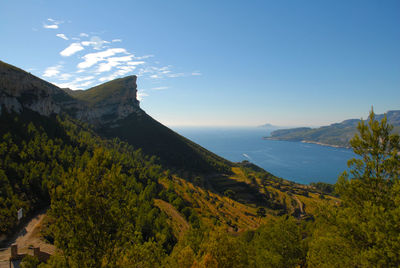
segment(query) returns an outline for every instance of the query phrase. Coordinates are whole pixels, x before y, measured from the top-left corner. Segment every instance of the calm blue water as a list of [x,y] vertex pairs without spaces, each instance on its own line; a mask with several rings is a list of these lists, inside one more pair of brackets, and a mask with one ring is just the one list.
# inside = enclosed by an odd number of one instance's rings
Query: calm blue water
[[248,160],[277,176],[300,183],[307,184],[311,182],[320,181],[331,183],[335,183],[338,177],[343,171],[347,169],[347,160],[356,156],[350,149],[335,148],[298,142],[294,142],[263,140],[262,137],[270,134],[265,129],[259,128],[210,128],[188,127],[174,127],[175,131],[197,143],[211,151],[231,161],[238,162],[244,160]]

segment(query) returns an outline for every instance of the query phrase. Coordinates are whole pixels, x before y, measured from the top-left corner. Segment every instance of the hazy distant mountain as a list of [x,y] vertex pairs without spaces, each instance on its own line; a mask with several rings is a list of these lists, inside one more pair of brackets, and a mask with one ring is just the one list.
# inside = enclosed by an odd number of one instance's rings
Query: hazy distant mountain
[[[287,129],[280,129],[272,132],[270,137],[266,137],[266,139],[294,141],[300,141],[335,146],[348,147],[350,139],[352,138],[357,131],[356,127],[361,120],[359,119],[349,119],[340,123],[336,123],[326,126],[315,128],[304,127]],[[393,132],[400,133],[400,110],[395,110],[386,112],[388,122],[394,126]],[[383,118],[384,114],[377,114],[376,119],[380,120]]]
[[276,126],[269,123],[264,124],[259,126],[260,128],[264,128],[268,130],[275,130],[280,129],[283,127],[281,126]]

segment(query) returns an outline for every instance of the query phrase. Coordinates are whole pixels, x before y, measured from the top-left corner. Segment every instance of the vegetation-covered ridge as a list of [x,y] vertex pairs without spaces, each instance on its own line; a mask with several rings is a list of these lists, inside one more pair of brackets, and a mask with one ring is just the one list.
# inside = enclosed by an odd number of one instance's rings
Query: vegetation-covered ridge
[[[384,118],[381,122],[376,121],[372,112],[368,123],[359,123],[359,134],[350,141],[353,148],[360,158],[349,161],[350,172],[342,174],[335,187],[335,193],[340,195],[340,199],[310,192],[300,194],[301,189],[273,177],[246,162],[233,168],[233,175],[220,181],[211,176],[198,177],[187,180],[163,170],[150,159],[123,142],[102,139],[83,125],[69,119],[54,118],[60,127],[48,122],[39,128],[32,122],[26,122],[27,131],[21,131],[19,135],[6,134],[2,147],[6,144],[15,150],[5,150],[7,162],[0,169],[12,170],[36,169],[27,165],[18,169],[18,162],[24,163],[22,151],[16,154],[19,144],[25,140],[35,141],[34,158],[43,160],[38,166],[46,167],[49,162],[46,155],[51,155],[57,173],[51,174],[45,172],[51,168],[43,168],[33,173],[46,175],[35,178],[39,183],[31,184],[23,178],[24,184],[12,184],[7,172],[3,172],[2,180],[8,185],[1,191],[29,209],[31,199],[41,200],[44,195],[49,197],[51,205],[48,215],[48,227],[44,235],[61,250],[40,267],[300,267],[397,267],[400,263],[400,229],[397,222],[400,217],[400,169],[400,137],[392,133]],[[279,216],[283,204],[278,202],[279,209],[275,210],[267,206],[261,206],[268,198],[256,200],[249,198],[239,187],[259,186],[259,193],[267,192],[269,196],[279,195],[306,203],[305,209],[314,206],[313,218],[296,217],[287,207],[285,215]],[[11,131],[15,133],[24,123],[11,115],[8,119],[16,123]],[[29,188],[41,185],[45,194],[38,196]],[[56,139],[54,135],[65,135],[66,144]],[[329,193],[330,189],[324,184],[315,186]],[[222,196],[219,192],[226,184],[230,185]],[[30,257],[24,263],[36,263]],[[57,148],[57,154],[51,154],[52,148]],[[65,163],[69,169],[62,168]],[[9,209],[2,207],[2,212]]]
[[[0,118],[0,155],[1,203],[0,214],[0,233],[9,234],[15,231],[18,222],[16,211],[22,207],[28,216],[36,210],[51,205],[48,214],[48,227],[43,236],[63,252],[62,262],[67,266],[82,265],[92,267],[115,265],[145,261],[146,265],[156,266],[162,263],[175,261],[171,252],[194,235],[202,237],[216,226],[232,233],[254,229],[277,215],[289,214],[299,218],[313,215],[319,194],[312,189],[282,180],[247,162],[233,167],[231,174],[207,174],[184,177],[171,173],[155,163],[156,157],[147,157],[140,151],[135,151],[129,144],[116,140],[106,140],[97,135],[88,125],[68,117],[58,116],[45,117],[27,109],[20,114],[3,112]],[[61,262],[58,255],[53,257],[54,262]]]
[[62,89],[11,65],[0,61],[0,114],[4,111],[21,113],[23,109],[32,110],[42,115],[49,116],[54,114],[67,115],[82,122],[93,125],[96,132],[106,138],[113,138],[117,137],[127,142],[137,148],[141,148],[145,154],[157,156],[159,161],[167,168],[189,172],[230,172],[230,167],[232,163],[219,157],[176,133],[153,119],[142,110],[136,97],[136,76],[130,76],[111,81],[84,91],[74,91],[66,89]]
[[[287,129],[281,129],[273,131],[270,137],[264,137],[266,139],[293,141],[300,141],[320,144],[325,145],[345,147],[350,147],[350,141],[357,132],[357,125],[362,121],[358,119],[351,119],[343,121],[343,122],[317,128],[311,128],[307,127]],[[385,114],[376,115],[377,120],[381,120],[386,115],[389,123],[394,126],[393,131],[396,133],[400,133],[400,110],[395,110],[393,111],[389,111]]]
[[[1,109],[0,118],[0,235],[13,233],[18,229],[17,210],[22,207],[26,213],[24,220],[37,209],[50,206],[42,233],[43,237],[59,249],[47,263],[39,264],[35,257],[28,257],[22,262],[23,267],[339,267],[397,267],[400,263],[400,230],[399,225],[400,209],[400,139],[384,117],[379,122],[372,111],[367,123],[362,121],[357,125],[358,134],[350,141],[353,151],[361,157],[349,161],[349,172],[342,175],[334,187],[320,183],[309,186],[300,185],[277,177],[248,162],[232,163],[217,156],[170,130],[142,112],[134,113],[110,123],[92,126],[68,112],[42,114],[32,108],[38,107],[28,98],[6,94],[2,95],[9,105],[16,101],[22,105],[20,109]],[[39,88],[30,88],[28,82],[22,87],[15,85],[16,89],[27,89],[39,99],[59,104],[52,96]]]

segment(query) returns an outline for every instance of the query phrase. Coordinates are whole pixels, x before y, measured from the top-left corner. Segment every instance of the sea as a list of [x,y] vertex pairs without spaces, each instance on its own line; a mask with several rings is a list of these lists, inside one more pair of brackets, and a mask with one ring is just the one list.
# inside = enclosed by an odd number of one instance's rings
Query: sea
[[343,171],[347,170],[347,161],[356,156],[351,149],[330,147],[321,145],[298,142],[266,140],[262,137],[269,136],[270,132],[264,128],[258,127],[251,128],[201,127],[171,127],[178,133],[220,156],[234,162],[238,162],[247,160],[255,164],[276,176],[302,184],[308,184],[312,182],[319,182],[336,183],[339,176]]

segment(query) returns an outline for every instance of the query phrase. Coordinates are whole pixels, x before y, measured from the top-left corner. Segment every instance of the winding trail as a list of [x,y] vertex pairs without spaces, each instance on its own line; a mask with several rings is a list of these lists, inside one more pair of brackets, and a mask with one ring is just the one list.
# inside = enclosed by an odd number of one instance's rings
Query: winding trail
[[27,224],[6,243],[6,247],[0,250],[0,261],[8,260],[11,254],[10,249],[12,244],[18,244],[18,253],[26,253],[30,252],[30,248],[35,247],[40,247],[41,252],[42,251],[50,254],[54,254],[56,249],[54,245],[49,244],[42,239],[40,231],[43,221],[46,215],[47,208],[37,212]]

